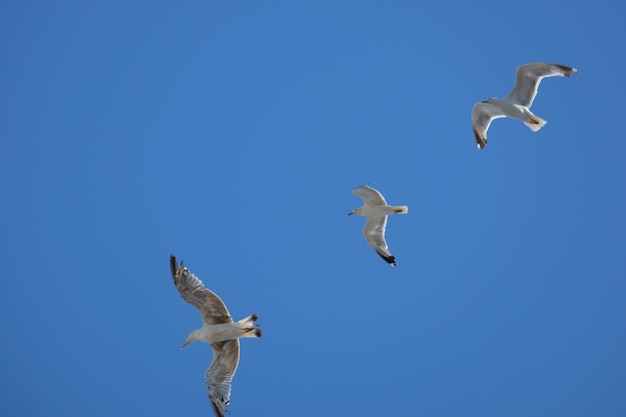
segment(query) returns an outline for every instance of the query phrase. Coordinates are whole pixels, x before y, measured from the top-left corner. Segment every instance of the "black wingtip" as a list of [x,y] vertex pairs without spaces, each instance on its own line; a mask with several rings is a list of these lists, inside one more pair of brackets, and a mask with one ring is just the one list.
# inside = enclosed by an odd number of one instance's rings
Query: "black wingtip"
[[170,265],[171,273],[173,277],[175,276],[178,268],[176,258],[172,253],[170,256]]
[[474,131],[474,133],[477,145],[479,149],[484,149],[487,143],[488,142],[486,137],[482,137],[475,128]]
[[396,266],[395,258],[393,255],[389,256],[387,256],[383,254],[377,252],[381,258],[387,262],[389,264],[394,267]]
[[570,77],[572,73],[576,73],[579,71],[575,68],[563,65],[557,64],[553,64],[555,65],[561,69],[564,73],[563,75],[566,77]]

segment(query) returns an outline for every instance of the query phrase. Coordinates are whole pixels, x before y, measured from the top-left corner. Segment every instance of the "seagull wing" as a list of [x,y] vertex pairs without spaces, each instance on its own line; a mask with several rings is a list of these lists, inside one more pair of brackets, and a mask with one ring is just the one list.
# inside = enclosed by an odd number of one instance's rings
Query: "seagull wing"
[[474,105],[472,113],[472,121],[473,129],[477,145],[480,149],[484,148],[488,142],[487,137],[487,131],[493,119],[507,117],[498,108],[488,103],[483,102],[479,102]]
[[238,366],[239,360],[240,348],[239,339],[209,344],[213,351],[213,360],[205,374],[206,390],[216,417],[224,417],[230,400],[231,382]]
[[513,88],[506,98],[510,101],[527,107],[531,106],[537,93],[538,87],[542,79],[546,77],[559,76],[564,76],[569,77],[572,72],[577,72],[577,69],[570,67],[557,64],[543,63],[532,63],[519,66],[516,70],[516,80]]
[[389,252],[387,244],[385,240],[385,231],[387,219],[387,216],[369,216],[362,231],[369,245],[387,262],[392,266],[396,266],[395,257]]
[[200,313],[204,324],[216,324],[232,322],[232,319],[224,303],[215,293],[204,287],[203,282],[190,272],[182,263],[178,266],[175,256],[171,255],[170,260],[171,271],[175,286],[183,299],[188,303],[195,307]]
[[367,185],[363,185],[352,190],[352,194],[356,195],[362,198],[366,204],[371,205],[387,205],[386,201],[380,192],[373,188],[372,188]]

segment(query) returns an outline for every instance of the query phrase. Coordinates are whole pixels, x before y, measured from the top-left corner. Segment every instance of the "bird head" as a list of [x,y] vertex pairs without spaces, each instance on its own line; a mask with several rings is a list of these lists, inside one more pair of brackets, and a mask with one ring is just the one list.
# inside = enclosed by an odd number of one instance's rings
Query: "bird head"
[[190,333],[187,338],[184,344],[182,345],[181,350],[194,341],[198,339],[196,338],[195,331],[191,333]]

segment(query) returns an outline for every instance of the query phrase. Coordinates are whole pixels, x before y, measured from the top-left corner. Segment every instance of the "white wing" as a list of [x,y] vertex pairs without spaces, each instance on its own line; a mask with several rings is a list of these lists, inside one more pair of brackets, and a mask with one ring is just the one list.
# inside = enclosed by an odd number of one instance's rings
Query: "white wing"
[[217,417],[224,417],[230,400],[231,382],[238,366],[239,360],[240,348],[239,339],[213,343],[210,345],[213,351],[213,360],[205,375],[206,389],[214,412]]
[[570,67],[557,64],[545,63],[532,63],[519,66],[516,70],[516,79],[515,84],[511,92],[507,95],[506,99],[514,103],[520,104],[529,108],[532,104],[537,93],[538,87],[542,79],[546,77],[559,76],[569,77],[572,72],[576,73],[577,69]]
[[387,216],[370,216],[367,221],[362,231],[369,245],[387,262],[392,266],[396,266],[395,257],[388,251],[388,247],[384,237],[387,219]]
[[480,149],[484,148],[488,141],[487,138],[487,131],[493,119],[507,117],[498,108],[488,103],[483,102],[479,102],[474,105],[472,113],[472,124],[475,137],[477,144]]
[[362,198],[366,204],[371,205],[387,205],[386,201],[380,192],[375,189],[370,187],[367,185],[363,185],[352,190],[352,194],[356,195]]

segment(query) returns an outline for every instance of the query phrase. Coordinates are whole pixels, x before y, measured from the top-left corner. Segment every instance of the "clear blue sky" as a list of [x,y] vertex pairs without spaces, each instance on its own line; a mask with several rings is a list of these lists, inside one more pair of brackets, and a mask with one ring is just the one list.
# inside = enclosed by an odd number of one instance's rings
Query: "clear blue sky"
[[[207,344],[196,343],[180,351],[188,332],[201,325],[199,314],[179,298],[169,274],[169,254],[174,254],[224,300],[235,319],[258,313],[264,338],[243,340],[240,366],[233,382],[231,416],[418,416],[429,417],[626,416],[626,142],[623,110],[626,27],[620,2],[503,2],[327,1],[202,1],[190,2],[4,2],[0,7],[0,258],[3,268],[0,296],[0,414],[4,416],[211,416],[202,376],[213,357]],[[502,118],[491,125],[487,149],[477,151],[470,122],[474,102],[509,93],[517,66],[539,60],[578,67],[579,75],[544,80],[531,110],[549,123],[536,134],[519,122]],[[391,268],[368,247],[360,232],[365,219],[346,215],[362,202],[350,190],[366,182],[381,191],[390,204],[409,205],[409,215],[390,217],[386,237],[399,266]]]

